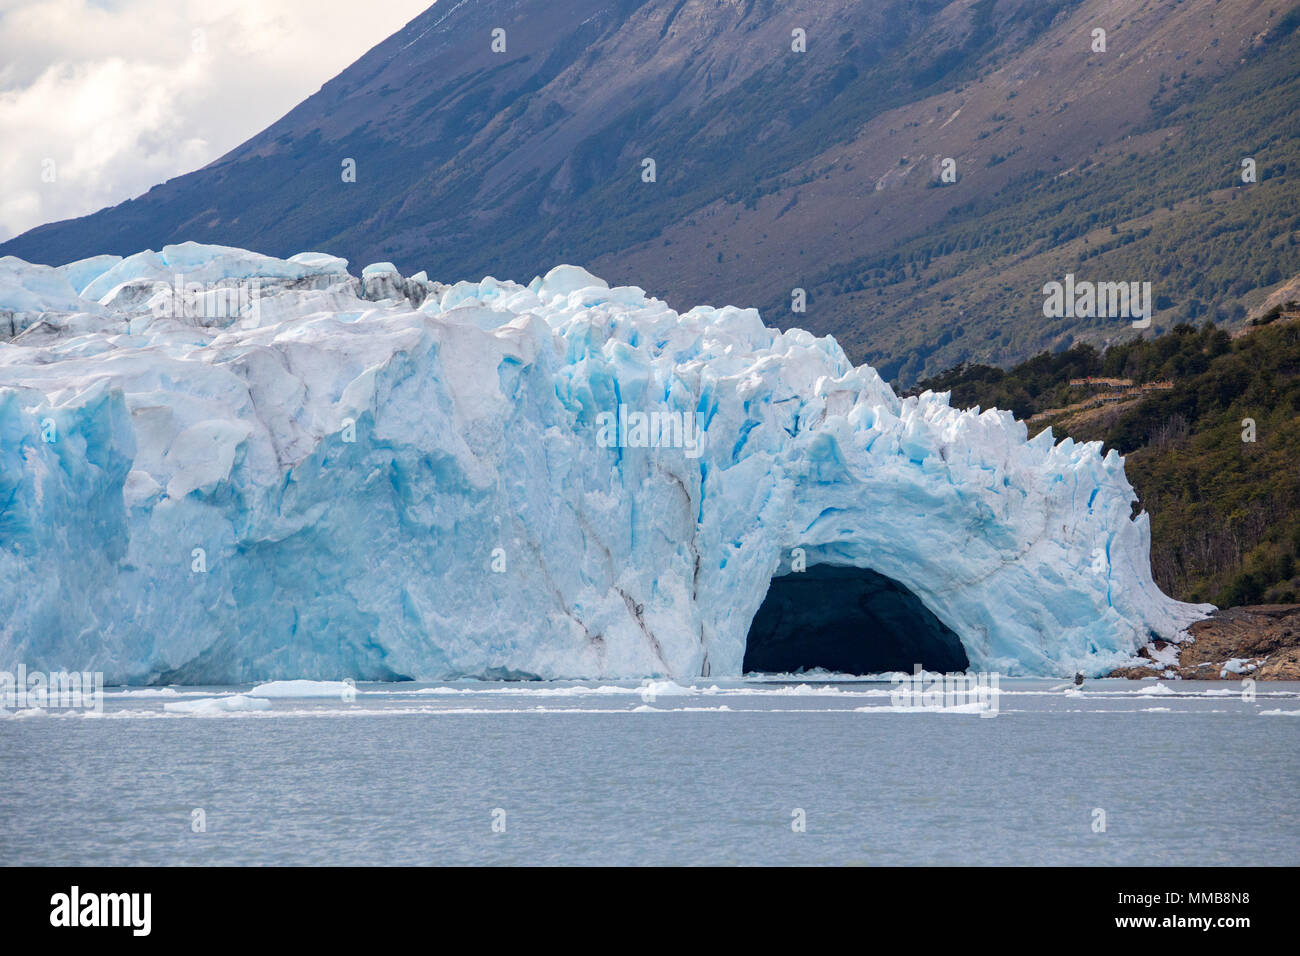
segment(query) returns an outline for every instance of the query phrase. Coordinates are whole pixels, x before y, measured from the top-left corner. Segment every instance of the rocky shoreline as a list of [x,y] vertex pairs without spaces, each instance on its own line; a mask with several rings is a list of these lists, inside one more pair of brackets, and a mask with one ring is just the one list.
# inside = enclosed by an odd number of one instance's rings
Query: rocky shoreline
[[1108,673],[1108,677],[1216,680],[1300,680],[1300,604],[1247,606],[1217,610],[1209,617],[1190,626],[1188,638],[1177,644],[1158,641],[1142,649],[1138,655],[1149,660],[1151,664],[1123,667]]

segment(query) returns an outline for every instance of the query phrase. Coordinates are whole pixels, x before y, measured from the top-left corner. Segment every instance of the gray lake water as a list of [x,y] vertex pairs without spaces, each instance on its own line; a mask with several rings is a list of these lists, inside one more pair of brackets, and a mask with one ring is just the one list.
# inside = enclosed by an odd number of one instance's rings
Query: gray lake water
[[[1300,864],[1300,683],[1259,684],[1255,701],[1243,700],[1237,683],[1089,681],[1080,693],[1061,681],[1003,679],[994,720],[963,712],[913,712],[890,706],[890,683],[802,679],[642,685],[634,683],[485,683],[358,685],[354,700],[274,696],[251,711],[213,711],[251,688],[108,689],[102,715],[54,712],[0,716],[0,860],[7,864],[1278,864]],[[204,832],[193,828],[194,810],[203,810]],[[791,828],[799,810],[806,831]]]

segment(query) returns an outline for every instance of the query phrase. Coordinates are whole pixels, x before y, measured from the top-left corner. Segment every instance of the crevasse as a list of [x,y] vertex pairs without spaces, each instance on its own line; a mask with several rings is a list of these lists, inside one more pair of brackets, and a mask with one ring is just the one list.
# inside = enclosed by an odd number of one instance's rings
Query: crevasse
[[[698,307],[680,315],[636,287],[613,287],[575,266],[560,266],[526,285],[492,279],[444,285],[378,265],[353,278],[344,260],[311,252],[283,261],[233,248],[184,244],[122,258],[107,255],[57,268],[0,258],[0,665],[103,671],[110,682],[225,682],[296,678],[429,679],[468,675],[625,678],[739,675],[749,626],[775,574],[791,571],[791,561],[868,568],[902,584],[960,638],[973,667],[1010,674],[1101,673],[1128,660],[1152,637],[1173,638],[1209,608],[1170,600],[1152,583],[1147,515],[1131,516],[1132,491],[1116,453],[1028,431],[1007,412],[952,409],[942,393],[899,399],[870,366],[853,367],[832,338],[766,328],[755,309]],[[680,447],[612,447],[598,440],[598,416],[618,409],[700,416],[706,440],[697,457]],[[211,306],[223,289],[257,285],[257,297],[232,317]],[[163,308],[178,284],[196,286],[192,310]]]

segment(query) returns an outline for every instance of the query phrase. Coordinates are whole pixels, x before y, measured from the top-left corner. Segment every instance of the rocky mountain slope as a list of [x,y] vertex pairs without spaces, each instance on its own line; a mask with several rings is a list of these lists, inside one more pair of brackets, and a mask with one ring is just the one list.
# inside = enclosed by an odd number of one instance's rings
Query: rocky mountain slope
[[1186,640],[1179,644],[1155,642],[1139,653],[1151,663],[1120,668],[1107,675],[1112,677],[1217,680],[1300,680],[1300,604],[1235,607],[1214,612],[1207,619],[1191,624]]
[[[279,256],[322,247],[360,263],[383,260],[449,278],[495,275],[526,280],[560,261],[579,262],[617,282],[635,281],[679,308],[697,301],[762,306],[767,320],[836,334],[855,360],[870,359],[888,379],[907,381],[965,360],[1006,362],[1083,337],[1101,340],[1126,333],[1116,320],[1043,320],[1040,286],[1068,271],[1156,283],[1157,325],[1207,314],[1237,321],[1259,288],[1296,272],[1296,134],[1297,5],[1276,0],[1144,0],[1119,6],[1107,0],[567,0],[441,0],[265,131],[210,165],[90,217],[41,227],[0,246],[0,253],[51,264],[191,240],[240,246]],[[1242,186],[1237,172],[1244,154],[1258,162],[1258,182]],[[795,287],[807,292],[807,313],[790,310]],[[947,158],[957,181],[942,181]]]

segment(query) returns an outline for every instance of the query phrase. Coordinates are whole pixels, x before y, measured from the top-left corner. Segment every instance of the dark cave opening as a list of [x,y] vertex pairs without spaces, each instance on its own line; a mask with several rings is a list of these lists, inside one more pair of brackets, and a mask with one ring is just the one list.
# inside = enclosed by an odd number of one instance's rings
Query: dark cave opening
[[970,662],[958,635],[940,621],[905,585],[870,569],[814,564],[804,571],[775,577],[749,629],[742,669],[746,672],[795,672],[817,668],[852,674],[910,671],[919,663],[926,671],[950,672],[967,670]]

